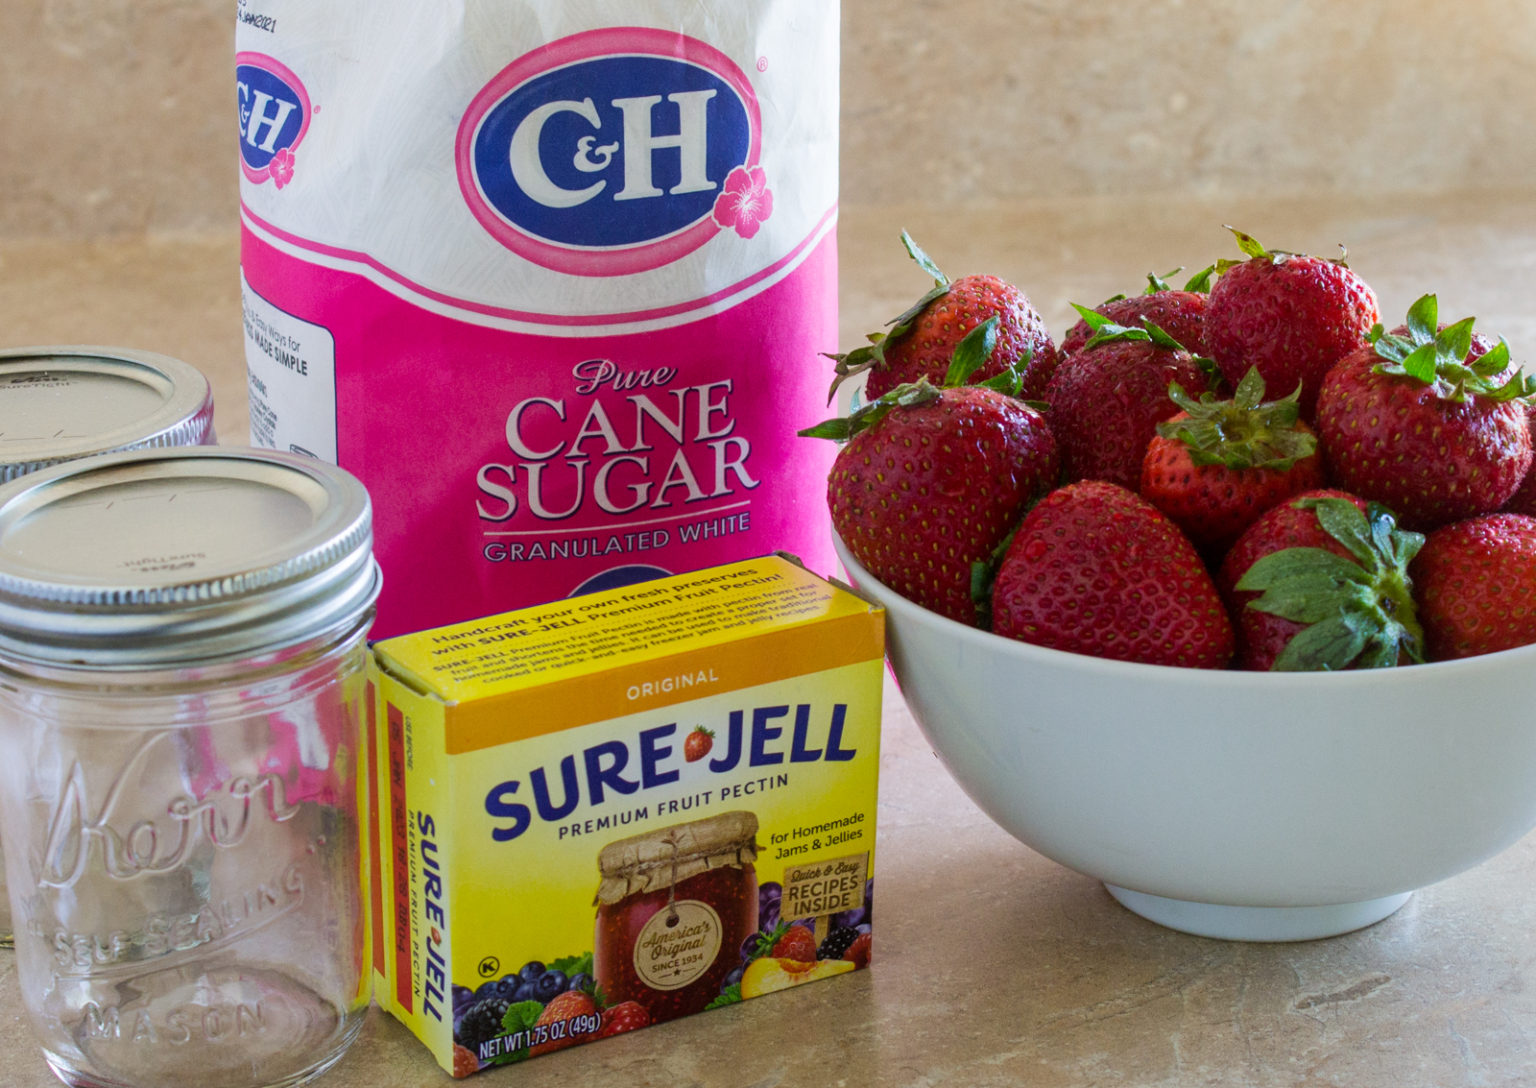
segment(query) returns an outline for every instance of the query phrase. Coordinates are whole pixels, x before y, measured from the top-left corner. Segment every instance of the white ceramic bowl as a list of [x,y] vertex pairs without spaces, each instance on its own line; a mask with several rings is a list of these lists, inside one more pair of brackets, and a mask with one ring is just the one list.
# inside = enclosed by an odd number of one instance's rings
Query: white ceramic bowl
[[888,656],[910,709],[935,751],[970,797],[998,824],[1038,853],[1102,881],[1128,909],[1177,930],[1230,939],[1297,940],[1337,934],[1379,921],[1404,904],[1413,890],[1460,873],[1508,847],[1536,825],[1536,645],[1456,662],[1333,674],[1241,673],[1126,664],[1024,644],[956,623],[904,600],[862,569],[838,541],[838,552],[854,584],[888,610]]

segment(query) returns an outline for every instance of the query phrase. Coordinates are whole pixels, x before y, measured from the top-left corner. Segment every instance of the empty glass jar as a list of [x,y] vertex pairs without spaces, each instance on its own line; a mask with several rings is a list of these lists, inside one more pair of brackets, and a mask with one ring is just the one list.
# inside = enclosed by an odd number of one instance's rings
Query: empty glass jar
[[206,448],[117,453],[44,469],[0,487],[0,751],[0,812],[16,932],[17,971],[28,1014],[54,1072],[71,1085],[158,1088],[295,1085],[333,1065],[356,1035],[368,1001],[359,772],[366,636],[378,587],[368,495],[352,476],[327,464],[270,451]]
[[[207,378],[189,364],[155,353],[113,348],[59,346],[0,349],[0,482],[61,462],[122,449],[210,444],[214,443],[212,392]],[[11,943],[11,922],[5,882],[5,867],[0,854],[0,947]]]

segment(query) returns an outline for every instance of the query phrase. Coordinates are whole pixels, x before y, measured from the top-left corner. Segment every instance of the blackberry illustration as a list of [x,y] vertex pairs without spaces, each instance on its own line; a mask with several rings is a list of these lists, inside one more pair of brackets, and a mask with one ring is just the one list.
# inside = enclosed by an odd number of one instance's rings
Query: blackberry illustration
[[455,1040],[469,1050],[477,1052],[481,1044],[502,1034],[504,1017],[510,1002],[503,997],[487,997],[467,1008],[455,1026]]
[[831,930],[818,948],[817,954],[819,959],[840,959],[860,934],[856,928],[848,926],[839,926]]

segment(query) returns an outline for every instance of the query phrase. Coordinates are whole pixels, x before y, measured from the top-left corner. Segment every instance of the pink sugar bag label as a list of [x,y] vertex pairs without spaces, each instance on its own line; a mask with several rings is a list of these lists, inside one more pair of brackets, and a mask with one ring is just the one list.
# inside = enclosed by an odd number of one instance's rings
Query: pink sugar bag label
[[835,569],[823,496],[834,448],[795,435],[826,416],[830,368],[818,354],[836,346],[838,4],[824,0],[627,0],[623,2],[415,0],[240,0],[236,68],[241,175],[243,304],[253,443],[335,461],[361,477],[375,501],[376,551],[386,576],[374,635],[385,636],[784,549],[823,573]]

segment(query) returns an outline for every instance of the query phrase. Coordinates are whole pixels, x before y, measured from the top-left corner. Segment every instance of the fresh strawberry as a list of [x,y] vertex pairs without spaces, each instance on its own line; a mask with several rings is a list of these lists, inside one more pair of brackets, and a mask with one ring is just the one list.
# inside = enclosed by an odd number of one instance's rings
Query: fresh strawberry
[[1390,666],[1422,659],[1422,635],[1407,568],[1424,537],[1397,529],[1389,511],[1346,492],[1322,488],[1285,500],[1261,516],[1230,549],[1216,579],[1237,628],[1237,666],[1251,670],[1314,671]]
[[1082,306],[1076,309],[1096,332],[1080,350],[1063,357],[1046,389],[1047,419],[1060,447],[1064,477],[1067,481],[1100,478],[1133,490],[1140,484],[1143,457],[1158,424],[1180,410],[1167,394],[1173,382],[1200,394],[1208,389],[1207,378],[1196,358],[1154,324],[1134,329],[1117,325]]
[[1252,367],[1256,366],[1271,391],[1283,395],[1300,386],[1302,418],[1311,420],[1324,375],[1336,362],[1367,343],[1367,337],[1380,318],[1376,296],[1368,284],[1345,265],[1344,260],[1270,250],[1246,234],[1229,227],[1247,260],[1218,262],[1220,277],[1211,290],[1205,321],[1206,341],[1226,380],[1233,385]]
[[[579,1017],[589,1017],[596,1013],[596,1006],[592,995],[582,990],[571,990],[559,994],[549,1002],[536,1020],[536,1026],[546,1027],[561,1022],[572,1021]],[[589,1031],[577,1031],[570,1028],[558,1034],[558,1038],[551,1038],[530,1048],[530,1056],[536,1056],[570,1047],[593,1037]]]
[[686,737],[684,743],[684,757],[687,762],[696,762],[704,758],[711,750],[714,736],[714,732],[699,724]]
[[1319,488],[1297,494],[1265,511],[1244,533],[1223,558],[1216,575],[1216,584],[1224,599],[1244,604],[1258,595],[1250,593],[1240,598],[1233,597],[1236,582],[1256,560],[1273,551],[1299,547],[1322,548],[1347,557],[1349,551],[1320,526],[1312,506],[1302,501],[1324,498],[1338,498],[1353,503],[1363,514],[1367,508],[1366,502],[1353,494],[1334,488]]
[[[1016,376],[1004,374],[987,385],[934,387],[926,379],[893,390],[844,419],[831,420],[800,434],[847,440],[834,462],[827,490],[833,526],[856,559],[875,577],[909,600],[963,623],[976,624],[978,615],[972,596],[972,565],[987,560],[1035,497],[1054,484],[1060,467],[1055,440],[1041,415],[1009,393],[1018,389]],[[977,359],[987,357],[988,321],[962,341],[946,382],[962,381],[977,370]]]
[[603,1010],[598,1038],[605,1038],[647,1027],[651,1025],[651,1017],[646,1007],[633,1000],[623,1002]]
[[1014,535],[994,582],[992,604],[995,632],[1048,647],[1123,661],[1208,668],[1224,668],[1232,652],[1233,635],[1228,617],[1211,579],[1188,539],[1154,506],[1125,488],[1103,481],[1082,481],[1053,491],[1029,512]]
[[772,957],[813,964],[818,958],[818,946],[812,931],[802,925],[789,925],[775,942],[769,953]]
[[1168,396],[1184,410],[1158,425],[1143,462],[1139,492],[1171,518],[1205,555],[1220,557],[1248,525],[1276,503],[1293,494],[1321,486],[1323,474],[1314,433],[1299,417],[1296,393],[1277,401],[1264,402],[1264,381],[1254,369],[1242,378],[1232,400],[1220,400],[1208,392],[1195,402],[1175,383]]
[[[1505,512],[1517,513],[1536,516],[1536,456],[1533,456],[1532,468],[1528,469],[1520,484],[1501,510]],[[1536,450],[1536,412],[1529,403],[1526,407],[1526,425],[1533,442],[1533,450]]]
[[[1202,356],[1210,355],[1205,343],[1204,324],[1212,267],[1199,272],[1181,289],[1173,289],[1159,276],[1149,275],[1149,288],[1140,295],[1115,297],[1095,307],[1095,312],[1117,325],[1139,329],[1146,320],[1156,325],[1193,353]],[[1058,358],[1081,349],[1096,332],[1086,319],[1080,319],[1067,333],[1058,347]]]
[[1016,365],[1021,375],[1020,397],[1038,399],[1055,364],[1056,348],[1043,319],[1019,288],[993,275],[970,275],[951,281],[904,231],[901,238],[911,258],[934,279],[934,288],[889,325],[889,332],[869,336],[870,344],[843,355],[832,355],[838,375],[833,387],[850,376],[867,371],[864,399],[873,401],[901,385],[924,379],[939,385],[962,338],[992,317],[998,319],[996,352],[977,376],[984,381]]
[[1500,512],[1460,521],[1432,531],[1411,567],[1430,659],[1440,660],[1494,652],[1536,642],[1536,517]]
[[1393,508],[1404,525],[1421,531],[1501,508],[1514,494],[1532,464],[1532,441],[1525,408],[1536,390],[1536,379],[1510,368],[1508,350],[1502,341],[1480,355],[1475,352],[1470,318],[1440,329],[1435,296],[1426,294],[1413,304],[1404,335],[1385,334],[1340,362],[1325,378],[1318,405],[1317,425],[1333,477],[1340,486]]
[[860,933],[844,953],[842,958],[854,963],[859,969],[868,966],[872,960],[872,935],[868,933]]

